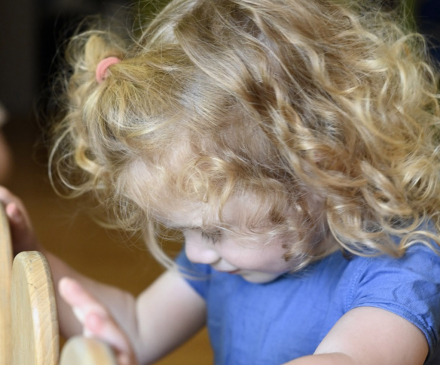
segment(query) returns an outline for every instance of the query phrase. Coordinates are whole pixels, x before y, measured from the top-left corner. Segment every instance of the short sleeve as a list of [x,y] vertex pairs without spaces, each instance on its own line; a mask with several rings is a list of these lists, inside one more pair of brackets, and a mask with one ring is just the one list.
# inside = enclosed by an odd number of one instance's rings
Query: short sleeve
[[185,279],[190,285],[200,296],[206,300],[207,295],[209,287],[211,273],[211,269],[210,265],[199,264],[195,264],[189,261],[186,255],[184,250],[182,250],[175,260],[179,270]]
[[397,259],[387,256],[372,258],[354,258],[352,263],[358,267],[353,276],[346,305],[347,311],[356,307],[367,306],[381,308],[397,314],[417,326],[424,334],[428,341],[431,357],[434,352],[438,342],[438,336],[440,329],[440,256],[424,245],[418,244],[410,247],[404,257]]

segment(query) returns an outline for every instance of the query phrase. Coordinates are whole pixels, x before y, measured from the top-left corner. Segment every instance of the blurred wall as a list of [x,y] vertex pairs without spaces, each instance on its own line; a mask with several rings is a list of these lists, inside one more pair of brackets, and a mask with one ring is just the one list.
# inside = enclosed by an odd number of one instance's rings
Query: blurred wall
[[28,116],[31,112],[31,107],[37,86],[36,68],[37,70],[37,49],[38,45],[37,22],[38,6],[36,0],[2,0],[0,7],[0,100],[4,103],[11,114],[21,116]]
[[60,43],[75,27],[84,16],[101,13],[114,17],[121,7],[125,7],[134,2],[127,0],[0,0],[0,100],[6,107],[10,115],[14,120],[18,119],[25,123],[35,112],[35,105],[42,96],[41,92],[48,84],[48,78],[54,70],[54,58]]
[[418,0],[415,6],[416,20],[417,24],[418,22],[420,32],[428,37],[428,41],[430,42],[430,51],[433,56],[439,63],[440,68],[440,0]]

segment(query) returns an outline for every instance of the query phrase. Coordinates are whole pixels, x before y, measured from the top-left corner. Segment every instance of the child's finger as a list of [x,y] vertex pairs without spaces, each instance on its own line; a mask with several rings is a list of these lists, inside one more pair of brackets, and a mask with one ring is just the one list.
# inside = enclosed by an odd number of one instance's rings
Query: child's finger
[[72,306],[73,311],[78,320],[84,325],[84,335],[90,337],[95,337],[107,343],[116,350],[120,365],[126,365],[136,364],[132,349],[126,336],[103,305],[74,280],[69,278],[64,278],[60,280],[59,287],[60,294],[67,303]]
[[10,220],[13,227],[20,229],[31,228],[28,225],[27,219],[22,211],[16,202],[11,202],[6,205],[5,210],[6,214]]
[[91,312],[85,316],[85,327],[89,330],[91,335],[100,339],[111,345],[115,349],[119,352],[124,353],[130,353],[130,348],[124,335],[119,327],[109,315],[103,316],[95,312]]
[[86,316],[90,313],[95,313],[102,316],[106,314],[104,308],[86,291],[76,281],[66,277],[60,280],[59,285],[59,292],[61,296],[72,308],[73,312],[78,320],[84,327],[84,335],[89,335],[88,329],[85,326],[85,320]]
[[0,186],[0,201],[6,206],[11,203],[15,203],[18,208],[23,211],[25,211],[24,205],[20,199],[9,191],[9,190],[2,186]]
[[39,251],[44,252],[43,248],[39,242],[37,237],[24,211],[14,202],[6,205],[6,214],[9,220],[11,235],[13,243],[14,254],[17,254],[22,251]]
[[37,239],[23,204],[21,202],[18,198],[13,196],[10,192],[0,186],[0,201],[5,205],[5,211],[9,221],[14,250],[14,255],[22,251],[40,250],[41,252],[42,249]]
[[17,205],[15,202],[10,202],[12,203],[7,204],[5,208],[6,213],[9,218],[10,218],[12,222],[19,224],[24,222],[24,220],[22,218],[22,214],[21,214]]
[[8,216],[12,221],[12,223],[16,223],[15,222],[14,218],[19,218],[22,223],[28,228],[32,231],[32,226],[26,210],[24,205],[18,197],[14,195],[7,189],[0,185],[0,202],[4,205],[6,212]]

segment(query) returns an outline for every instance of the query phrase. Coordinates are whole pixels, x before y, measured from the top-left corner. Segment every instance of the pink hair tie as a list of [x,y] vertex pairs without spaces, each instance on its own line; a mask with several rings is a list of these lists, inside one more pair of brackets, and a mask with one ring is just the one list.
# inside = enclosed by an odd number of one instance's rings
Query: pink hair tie
[[108,69],[111,65],[119,63],[121,61],[119,58],[115,57],[109,57],[100,61],[97,66],[96,69],[95,76],[96,74],[96,81],[100,84],[103,82],[108,75]]

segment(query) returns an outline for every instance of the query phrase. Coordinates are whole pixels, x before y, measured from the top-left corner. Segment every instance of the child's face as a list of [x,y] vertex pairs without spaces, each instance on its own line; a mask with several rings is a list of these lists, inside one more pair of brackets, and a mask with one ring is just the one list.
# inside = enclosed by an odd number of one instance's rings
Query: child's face
[[[279,238],[270,238],[268,234],[257,234],[246,228],[247,222],[252,221],[252,226],[257,228],[270,223],[263,213],[261,219],[254,219],[255,213],[264,210],[258,203],[258,199],[251,195],[238,198],[232,198],[224,205],[221,222],[216,213],[205,203],[197,202],[191,203],[183,200],[173,199],[171,205],[166,199],[161,206],[155,206],[155,218],[166,226],[183,231],[185,239],[185,248],[188,259],[195,263],[209,264],[216,270],[242,276],[247,281],[257,283],[266,283],[274,280],[281,275],[291,270],[293,266],[292,262],[287,262],[284,258],[286,251],[282,246],[289,243]],[[132,200],[148,207],[148,203],[143,202],[143,190],[148,180],[148,186],[160,186],[154,179],[154,175],[149,173],[145,165],[141,164],[133,165],[131,182],[142,181],[142,185],[131,188]],[[211,226],[225,227],[222,229],[207,229],[204,223],[204,218],[208,220]],[[156,195],[166,195],[166,192]]]
[[227,203],[223,212],[223,224],[227,229],[207,228],[203,226],[201,210],[186,211],[186,215],[177,213],[179,225],[174,227],[182,230],[185,238],[185,249],[188,259],[193,262],[211,265],[215,270],[241,276],[247,281],[257,283],[267,283],[292,269],[292,264],[286,261],[284,257],[286,250],[282,247],[285,242],[278,238],[270,238],[268,234],[256,233],[242,227],[238,222],[242,222],[259,207],[243,204]]
[[210,264],[215,270],[241,276],[247,281],[255,283],[266,283],[274,280],[291,269],[291,265],[283,259],[284,250],[281,241],[275,239],[270,242],[263,235],[243,237],[236,239],[229,237],[227,233],[222,232],[206,232],[199,228],[187,228],[183,230],[185,238],[185,248],[186,254],[189,260],[195,263]]

